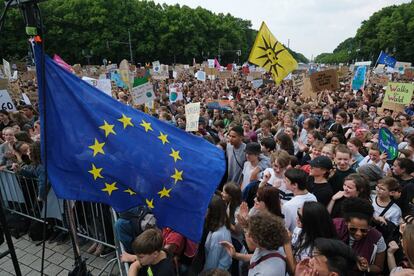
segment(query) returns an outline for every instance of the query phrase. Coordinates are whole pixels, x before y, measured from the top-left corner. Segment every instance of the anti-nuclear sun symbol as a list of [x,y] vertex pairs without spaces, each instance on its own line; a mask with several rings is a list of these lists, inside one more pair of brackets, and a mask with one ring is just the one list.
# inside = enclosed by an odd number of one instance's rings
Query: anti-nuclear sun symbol
[[274,72],[278,77],[278,72],[277,68],[278,66],[283,69],[285,68],[283,66],[279,64],[278,60],[279,60],[278,56],[281,52],[285,50],[286,49],[281,49],[277,51],[276,50],[276,46],[277,48],[278,41],[275,42],[273,46],[272,46],[270,42],[270,38],[269,37],[269,42],[267,41],[266,40],[264,36],[262,34],[262,38],[264,43],[264,47],[261,46],[257,47],[261,49],[266,52],[261,56],[257,57],[259,59],[266,59],[265,63],[260,67],[266,68],[264,67],[270,63],[271,64],[269,70],[269,71]]

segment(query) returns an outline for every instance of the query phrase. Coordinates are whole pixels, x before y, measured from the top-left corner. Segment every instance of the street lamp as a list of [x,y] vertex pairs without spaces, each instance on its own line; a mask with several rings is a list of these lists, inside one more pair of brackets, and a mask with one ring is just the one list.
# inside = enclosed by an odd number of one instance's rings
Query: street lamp
[[90,59],[93,55],[93,50],[87,50],[83,49],[82,51],[82,55],[87,59],[88,65],[90,65]]
[[131,39],[131,35],[129,29],[128,31],[128,42],[117,41],[111,40],[113,41],[108,41],[107,39],[106,44],[108,50],[110,47],[110,43],[115,44],[122,44],[129,45],[130,59],[130,63],[132,64],[134,63],[133,58],[132,46]]

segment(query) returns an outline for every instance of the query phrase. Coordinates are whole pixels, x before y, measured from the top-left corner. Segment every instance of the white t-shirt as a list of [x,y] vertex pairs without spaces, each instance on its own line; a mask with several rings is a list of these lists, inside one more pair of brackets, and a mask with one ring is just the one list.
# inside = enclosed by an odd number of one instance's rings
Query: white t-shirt
[[249,161],[246,161],[244,164],[242,173],[243,175],[243,177],[241,187],[242,192],[244,189],[248,184],[252,182],[250,179],[251,177],[252,171],[258,166],[253,167]]
[[[397,204],[393,203],[392,205],[387,211],[384,215],[384,218],[390,221],[396,225],[398,226],[399,225],[402,214],[401,210]],[[386,207],[379,206],[377,202],[377,198],[375,195],[371,195],[372,205],[374,209],[374,216],[378,217],[382,213],[385,208]]]
[[[299,262],[304,259],[310,257],[312,252],[310,247],[306,248],[302,249],[298,255],[297,252],[294,252],[296,261]],[[292,238],[291,242],[294,247],[295,248],[299,247],[299,236],[302,231],[302,229],[298,227],[295,227],[293,232],[292,233]]]
[[292,199],[286,202],[282,205],[282,212],[284,216],[285,224],[286,228],[292,233],[296,226],[297,214],[298,209],[303,207],[304,202],[310,201],[315,202],[317,201],[316,197],[311,193],[306,193],[308,194],[294,196]]
[[[382,160],[376,163],[374,163],[370,158],[368,154],[359,164],[359,168],[360,167],[366,164],[374,164],[380,168],[381,168],[382,164]],[[382,169],[383,171],[386,175],[391,172],[391,169],[388,163],[385,163],[383,169]]]

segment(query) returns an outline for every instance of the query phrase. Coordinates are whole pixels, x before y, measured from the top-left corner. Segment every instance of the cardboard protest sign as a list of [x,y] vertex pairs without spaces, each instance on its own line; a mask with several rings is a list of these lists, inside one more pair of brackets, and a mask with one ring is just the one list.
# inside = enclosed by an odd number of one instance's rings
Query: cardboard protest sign
[[3,110],[15,112],[17,110],[7,90],[0,90],[0,108]]
[[8,80],[6,79],[0,79],[0,89],[7,89],[8,87]]
[[300,88],[302,88],[304,84],[305,75],[303,72],[302,74],[294,75],[292,75],[292,83],[294,88],[302,89]]
[[379,148],[381,152],[383,152],[387,153],[387,160],[391,160],[395,159],[398,155],[398,143],[395,138],[391,131],[386,128],[381,128],[379,132],[378,143]]
[[218,73],[218,78],[221,79],[228,79],[232,78],[232,72],[230,71],[222,71]]
[[10,63],[4,59],[3,60],[3,67],[4,75],[8,78],[10,79],[12,76],[11,70]]
[[218,71],[216,68],[205,68],[205,70],[204,70],[207,75],[210,76],[217,76],[219,72]]
[[404,72],[404,76],[403,77],[408,80],[413,80],[414,78],[414,68],[406,68]]
[[370,81],[371,83],[383,86],[386,86],[387,85],[389,81],[389,77],[385,75],[381,76],[372,76],[370,79]]
[[160,68],[160,71],[163,72],[168,72],[169,70],[169,66],[164,64],[162,64]]
[[414,85],[409,83],[399,83],[389,82],[384,96],[384,102],[399,104],[410,104],[414,89]]
[[263,85],[263,79],[255,79],[257,80],[252,80],[252,86],[255,90],[256,89]]
[[252,78],[253,79],[257,79],[262,78],[262,74],[261,72],[253,71],[255,72],[250,72],[248,76]]
[[186,126],[186,131],[198,131],[198,127],[200,114],[200,104],[199,102],[197,103],[190,103],[185,106]]
[[150,82],[143,84],[132,88],[131,92],[132,102],[139,105],[149,102],[153,101],[155,97],[154,95],[153,86]]
[[366,76],[367,68],[366,66],[357,66],[355,70],[354,76],[352,82],[352,89],[354,90],[358,90],[364,87],[365,81]]
[[310,76],[311,86],[312,84],[312,89],[316,92],[322,91],[326,89],[326,90],[330,90],[333,91],[338,89],[339,87],[339,83],[337,73],[335,69],[331,69],[324,71],[316,72]]
[[27,70],[27,66],[25,62],[21,62],[17,61],[16,62],[12,62],[16,65],[16,70],[20,72],[26,72]]
[[389,110],[393,112],[403,112],[405,108],[406,105],[402,104],[393,103],[387,102],[383,102],[381,108],[378,109],[378,114],[383,115],[384,115],[384,111],[385,109]]
[[301,93],[300,94],[302,98],[306,99],[310,98],[312,99],[316,99],[317,97],[317,93],[313,91],[310,78],[309,77],[304,79],[304,83],[302,87]]

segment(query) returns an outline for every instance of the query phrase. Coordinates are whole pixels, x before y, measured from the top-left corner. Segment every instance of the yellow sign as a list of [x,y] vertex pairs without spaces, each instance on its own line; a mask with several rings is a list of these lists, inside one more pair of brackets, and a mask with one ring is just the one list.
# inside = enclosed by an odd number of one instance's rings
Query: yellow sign
[[272,74],[273,78],[278,84],[291,72],[296,69],[298,65],[296,61],[288,51],[273,35],[268,28],[264,22],[263,22],[258,33],[250,54],[249,58],[249,62],[264,68]]

